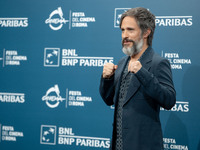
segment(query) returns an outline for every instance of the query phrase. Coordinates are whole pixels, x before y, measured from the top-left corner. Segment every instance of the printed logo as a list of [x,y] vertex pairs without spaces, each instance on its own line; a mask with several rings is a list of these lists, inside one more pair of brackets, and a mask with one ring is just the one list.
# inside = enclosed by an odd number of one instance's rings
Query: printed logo
[[191,65],[191,59],[185,58],[180,58],[180,54],[178,53],[164,53],[163,50],[161,56],[169,60],[170,64],[171,64],[171,68],[174,69],[182,70],[184,65]]
[[[192,26],[193,22],[192,21],[192,16],[156,16],[155,22],[156,26],[163,27],[161,26],[166,27],[171,27],[188,26]],[[131,8],[115,8],[114,19],[114,26],[115,28],[119,28],[120,22],[121,17],[123,13],[130,9]]]
[[164,149],[167,149],[165,150],[170,149],[184,150],[188,150],[188,146],[187,145],[183,145],[177,144],[176,139],[170,138],[163,138],[163,145]]
[[45,101],[48,107],[53,108],[59,107],[58,106],[59,104],[65,100],[66,102],[65,107],[67,108],[69,106],[84,107],[86,103],[91,102],[92,102],[92,97],[88,96],[84,96],[81,91],[77,91],[66,89],[66,99],[61,97],[60,95],[60,91],[57,84],[55,86],[50,88],[51,89],[48,89],[45,95],[45,96],[42,97],[42,101]]
[[[61,64],[63,67],[66,66],[70,66],[75,67],[73,66],[88,67],[102,67],[107,63],[113,63],[113,57],[98,57],[82,56],[78,56],[76,49],[62,49]],[[60,48],[45,48],[44,53],[44,66],[47,67],[59,67],[60,55]]]
[[23,93],[0,93],[0,102],[5,103],[24,103],[25,101],[25,94]]
[[43,144],[55,145],[56,143],[56,126],[48,125],[41,125],[41,132],[40,143]]
[[70,14],[72,13],[71,17],[70,15],[71,21],[69,22],[72,22],[70,26],[69,25],[69,29],[71,29],[71,27],[77,27],[75,28],[80,27],[78,28],[82,27],[84,28],[88,27],[88,23],[92,22],[96,22],[95,17],[86,17],[85,13],[83,12],[71,12],[70,10]]
[[58,48],[45,48],[44,53],[44,66],[52,67],[56,67],[59,66],[60,58],[60,49]]
[[[49,17],[45,22],[45,23],[50,25],[48,26],[53,30],[58,30],[62,28],[63,24],[65,24],[70,21],[64,19],[63,17],[63,13],[61,7],[57,7],[59,8],[55,10],[49,15]],[[60,16],[58,18],[54,17],[56,16]]]
[[72,91],[67,89],[66,92],[67,90],[67,94],[68,96],[66,102],[66,108],[68,104],[68,106],[79,106],[84,107],[86,102],[92,102],[92,97],[87,96],[83,96],[81,91]]
[[28,27],[28,18],[0,18],[0,27],[16,27],[14,28],[19,27]]
[[0,60],[2,60],[2,65],[3,67],[8,66],[20,66],[21,64],[21,62],[26,61],[27,61],[27,56],[21,55],[19,55],[17,50],[5,50],[4,48],[3,53],[2,59],[1,57]]
[[[172,108],[170,111],[183,112],[187,112],[185,113],[189,112],[189,102],[176,101],[176,103]],[[159,109],[164,111],[166,109],[163,108]]]
[[[68,127],[58,127],[50,125],[41,125],[41,136],[40,143],[43,144],[56,145],[56,139],[58,139],[57,142],[57,144],[62,145],[71,146],[71,145],[79,147],[79,146],[83,147],[87,147],[104,148],[109,148],[110,146],[110,139],[108,138],[91,137],[85,136],[75,135],[75,133],[73,133],[73,129]],[[56,135],[56,129],[58,129],[58,135]]]
[[131,8],[115,8],[114,22],[114,26],[115,28],[119,28],[120,24],[120,20],[123,13],[124,13]]
[[54,85],[56,86],[50,88],[46,93],[46,95],[42,97],[42,100],[46,102],[47,106],[50,106],[48,107],[53,108],[58,107],[58,106],[60,103],[61,102],[65,100],[65,99],[60,96],[60,91],[58,87],[58,85]]
[[49,18],[45,20],[45,23],[50,25],[49,26],[52,30],[57,31],[55,30],[60,30],[63,26],[63,24],[69,23],[69,30],[72,30],[70,29],[75,27],[78,28],[83,28],[81,27],[85,28],[88,27],[88,23],[92,22],[96,22],[96,21],[95,17],[90,17],[86,16],[85,12],[74,12],[70,10],[69,13],[69,20],[66,20],[63,16],[63,12],[61,8],[62,7],[58,7],[58,9],[54,10],[49,16]]
[[1,132],[0,137],[0,142],[3,141],[5,141],[16,142],[19,137],[24,137],[24,133],[20,131],[15,131],[15,130],[14,126],[1,125],[0,123],[0,134]]
[[167,26],[171,27],[186,26],[192,26],[193,22],[192,24],[192,16],[156,16],[156,21],[155,19],[156,26],[162,26],[166,27]]

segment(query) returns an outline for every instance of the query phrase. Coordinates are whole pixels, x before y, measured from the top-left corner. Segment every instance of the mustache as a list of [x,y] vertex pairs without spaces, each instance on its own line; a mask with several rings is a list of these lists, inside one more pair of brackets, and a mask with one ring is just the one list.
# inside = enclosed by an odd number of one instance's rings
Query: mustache
[[124,45],[124,42],[132,42],[134,45],[135,43],[136,42],[132,40],[127,38],[123,38],[125,39],[122,39],[122,45]]

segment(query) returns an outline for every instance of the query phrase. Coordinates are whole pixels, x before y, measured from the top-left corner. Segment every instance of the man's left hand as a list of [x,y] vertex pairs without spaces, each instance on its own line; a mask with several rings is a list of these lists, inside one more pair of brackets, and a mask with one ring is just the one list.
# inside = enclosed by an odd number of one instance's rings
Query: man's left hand
[[130,60],[128,68],[128,71],[135,73],[137,73],[142,67],[141,63],[139,62],[140,61]]

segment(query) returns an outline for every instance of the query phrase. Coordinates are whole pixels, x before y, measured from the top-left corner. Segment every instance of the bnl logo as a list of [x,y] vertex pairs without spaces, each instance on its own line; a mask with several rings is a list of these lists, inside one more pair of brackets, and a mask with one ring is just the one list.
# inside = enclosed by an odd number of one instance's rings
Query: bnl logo
[[48,125],[41,125],[41,131],[40,144],[57,145],[56,144],[56,126]]
[[115,16],[114,21],[114,26],[115,28],[119,28],[120,22],[121,17],[123,13],[124,13],[131,8],[115,8],[115,14],[114,18]]
[[44,66],[51,67],[57,67],[59,66],[60,58],[60,48],[45,48],[44,53]]

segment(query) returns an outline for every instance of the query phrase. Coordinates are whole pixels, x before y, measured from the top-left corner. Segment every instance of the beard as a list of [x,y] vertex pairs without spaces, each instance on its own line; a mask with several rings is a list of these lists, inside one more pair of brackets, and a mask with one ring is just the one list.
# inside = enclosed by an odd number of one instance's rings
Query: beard
[[[130,40],[126,38],[127,39],[123,39],[122,44],[123,48],[122,49],[123,53],[129,56],[132,56],[137,54],[141,51],[143,46],[143,42],[144,42],[142,38],[141,39],[140,41],[136,42],[132,40]],[[132,42],[133,44],[133,46],[131,47],[125,47],[123,43],[124,43],[125,40],[129,42]]]

